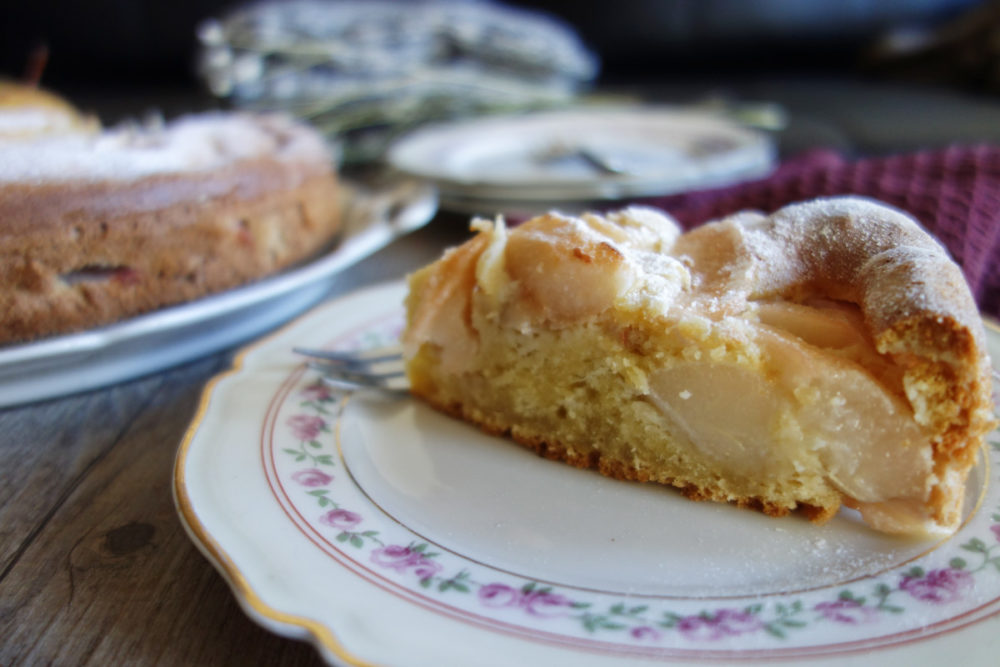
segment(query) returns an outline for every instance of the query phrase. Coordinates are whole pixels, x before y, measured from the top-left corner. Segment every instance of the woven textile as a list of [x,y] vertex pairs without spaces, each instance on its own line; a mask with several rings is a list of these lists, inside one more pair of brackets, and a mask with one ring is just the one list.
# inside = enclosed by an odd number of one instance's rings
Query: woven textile
[[814,151],[786,161],[766,179],[723,188],[648,199],[638,202],[665,209],[687,228],[746,208],[770,212],[790,203],[823,196],[852,194],[877,199],[911,214],[946,247],[960,266],[983,313],[1000,319],[1000,146],[983,145],[958,147],[893,156],[848,160],[832,151]]

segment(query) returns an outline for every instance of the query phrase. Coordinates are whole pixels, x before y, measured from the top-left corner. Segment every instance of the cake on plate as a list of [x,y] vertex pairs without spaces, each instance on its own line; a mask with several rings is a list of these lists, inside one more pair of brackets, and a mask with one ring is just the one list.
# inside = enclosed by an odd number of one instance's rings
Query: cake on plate
[[0,108],[0,144],[0,343],[18,342],[95,327],[248,283],[308,258],[331,244],[340,226],[340,205],[332,156],[319,133],[287,116],[215,112],[186,116],[168,124],[126,125],[101,131],[53,98],[12,94],[13,102]]
[[412,393],[437,408],[530,447],[542,455],[625,480],[651,481],[676,486],[692,499],[728,502],[780,516],[797,509],[817,523],[829,519],[843,505],[856,509],[871,528],[892,533],[945,535],[960,525],[965,482],[987,432],[993,427],[989,364],[980,317],[959,268],[936,241],[906,214],[869,200],[841,196],[792,205],[769,215],[745,212],[682,233],[677,224],[659,211],[638,208],[576,217],[551,212],[509,230],[502,222],[475,221],[476,236],[410,277],[404,347]]

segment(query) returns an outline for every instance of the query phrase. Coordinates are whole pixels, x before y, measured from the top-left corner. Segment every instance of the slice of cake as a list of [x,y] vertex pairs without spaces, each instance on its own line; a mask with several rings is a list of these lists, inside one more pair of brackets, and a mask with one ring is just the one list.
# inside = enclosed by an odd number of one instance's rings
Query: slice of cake
[[37,111],[37,134],[21,132],[0,140],[0,343],[16,342],[98,326],[244,284],[278,271],[329,247],[340,227],[340,202],[332,156],[319,133],[287,116],[213,112],[184,117],[164,126],[124,126],[101,131],[69,131],[53,119],[73,120],[72,114],[54,103],[39,108],[33,96],[27,104],[0,109],[0,126],[31,128],[30,116]]
[[648,208],[577,217],[550,213],[508,230],[501,221],[473,223],[479,234],[411,277],[404,342],[412,392],[435,407],[522,443],[540,454],[622,479],[658,482],[677,486],[690,498],[730,502],[780,516],[799,507],[812,521],[825,522],[843,504],[857,509],[872,528],[893,533],[947,534],[960,524],[966,477],[993,422],[988,363],[981,320],[961,273],[942,248],[909,217],[877,203],[853,198],[833,198],[790,206],[768,216],[745,212],[683,234],[672,220]]

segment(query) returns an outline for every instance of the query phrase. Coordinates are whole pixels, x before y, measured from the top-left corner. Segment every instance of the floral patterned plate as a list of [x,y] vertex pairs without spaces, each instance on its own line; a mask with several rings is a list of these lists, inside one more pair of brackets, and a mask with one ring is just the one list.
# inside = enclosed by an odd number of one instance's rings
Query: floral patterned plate
[[[867,530],[848,510],[820,528],[797,518],[775,519],[723,505],[689,502],[667,488],[620,482],[539,458],[518,446],[437,414],[416,401],[336,397],[291,352],[293,345],[356,348],[394,339],[401,325],[402,284],[372,288],[326,304],[241,354],[234,369],[212,381],[177,456],[174,489],[180,516],[194,541],[227,579],[250,617],[277,633],[311,640],[331,664],[425,665],[609,665],[631,660],[677,664],[799,662],[850,664],[991,664],[1000,647],[1000,486],[1000,435],[993,433],[970,480],[965,523],[954,537],[939,543],[889,537]],[[1000,332],[988,331],[993,356],[1000,359]]]

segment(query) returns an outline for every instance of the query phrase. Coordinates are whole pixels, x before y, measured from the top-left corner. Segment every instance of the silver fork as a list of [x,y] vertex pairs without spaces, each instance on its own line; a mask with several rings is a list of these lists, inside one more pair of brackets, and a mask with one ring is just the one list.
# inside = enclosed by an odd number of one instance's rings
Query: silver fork
[[307,366],[320,372],[322,382],[333,388],[348,391],[374,391],[380,394],[396,397],[407,395],[409,390],[402,357],[402,349],[398,344],[385,347],[354,351],[338,351],[295,347],[292,351],[307,358]]

